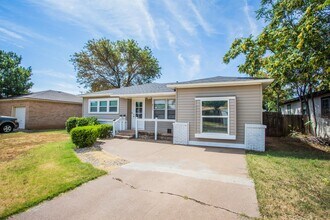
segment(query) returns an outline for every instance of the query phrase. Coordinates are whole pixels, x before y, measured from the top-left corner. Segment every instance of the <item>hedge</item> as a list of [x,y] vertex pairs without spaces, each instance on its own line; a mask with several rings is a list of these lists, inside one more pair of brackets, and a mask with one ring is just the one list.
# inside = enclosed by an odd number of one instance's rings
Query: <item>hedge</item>
[[78,148],[89,147],[91,147],[96,141],[99,135],[99,130],[98,126],[86,126],[82,127],[77,127],[72,129],[70,133],[72,141]]
[[112,125],[104,124],[100,125],[88,126],[77,127],[73,128],[70,133],[72,141],[78,148],[86,147],[90,147],[96,142],[97,138],[101,138],[101,139],[109,137],[112,130]]
[[96,117],[70,117],[66,122],[66,129],[69,134],[71,130],[76,127],[86,126],[99,125],[100,123],[98,122]]
[[99,134],[99,138],[104,139],[104,138],[108,138],[110,135],[111,130],[112,132],[112,125],[105,124],[102,124],[97,126],[98,128]]

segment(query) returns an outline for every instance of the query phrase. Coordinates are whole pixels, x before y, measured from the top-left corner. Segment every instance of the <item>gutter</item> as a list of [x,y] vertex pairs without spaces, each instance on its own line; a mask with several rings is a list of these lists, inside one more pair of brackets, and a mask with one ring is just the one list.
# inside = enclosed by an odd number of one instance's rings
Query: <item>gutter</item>
[[265,84],[265,87],[274,81],[274,79],[261,79],[259,80],[240,81],[221,82],[217,82],[201,83],[179,84],[181,83],[175,84],[171,84],[167,85],[167,87],[172,88],[190,88],[209,87],[216,87],[235,86],[254,85]]

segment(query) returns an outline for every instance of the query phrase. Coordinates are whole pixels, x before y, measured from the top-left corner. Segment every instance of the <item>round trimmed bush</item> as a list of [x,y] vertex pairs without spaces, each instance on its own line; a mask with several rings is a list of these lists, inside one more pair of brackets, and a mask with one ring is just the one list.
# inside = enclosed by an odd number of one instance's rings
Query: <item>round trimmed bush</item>
[[99,123],[97,118],[94,116],[90,117],[86,117],[87,121],[88,121],[88,125],[97,125],[101,124]]
[[87,118],[81,117],[83,118],[79,118],[78,117],[76,126],[79,127],[84,126],[88,126],[89,124],[89,120]]
[[102,124],[97,126],[98,128],[99,134],[99,138],[104,139],[104,138],[108,138],[110,135],[111,130],[112,132],[112,125],[106,124]]
[[96,141],[99,135],[99,130],[98,126],[85,126],[81,127],[77,127],[72,129],[70,133],[72,141],[78,148],[89,147],[91,147]]
[[77,122],[79,118],[77,117],[71,117],[67,119],[66,124],[65,122],[67,132],[70,133],[71,130],[77,126]]

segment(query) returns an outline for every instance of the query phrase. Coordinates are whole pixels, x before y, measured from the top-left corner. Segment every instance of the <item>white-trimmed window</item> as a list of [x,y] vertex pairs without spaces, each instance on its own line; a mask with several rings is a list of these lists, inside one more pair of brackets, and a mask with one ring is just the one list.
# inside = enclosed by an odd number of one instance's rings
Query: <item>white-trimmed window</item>
[[229,120],[229,101],[227,100],[208,100],[206,101],[201,101],[202,114],[201,115],[201,126],[202,130],[200,131],[203,133],[216,133],[229,134],[229,130],[228,126]]
[[103,113],[118,114],[119,112],[119,98],[109,98],[105,99],[90,99],[89,102],[89,113]]
[[153,102],[153,118],[164,119],[175,119],[175,99],[154,99]]
[[[195,98],[196,101],[199,101],[200,117],[200,125],[198,133],[195,133],[195,137],[199,138],[220,139],[235,140],[236,136],[235,131],[231,131],[230,124],[231,120],[234,120],[234,124],[236,120],[235,116],[230,116],[230,111],[236,112],[236,96],[228,96],[226,97],[207,97]],[[232,105],[233,109],[230,108],[230,103],[234,104]]]

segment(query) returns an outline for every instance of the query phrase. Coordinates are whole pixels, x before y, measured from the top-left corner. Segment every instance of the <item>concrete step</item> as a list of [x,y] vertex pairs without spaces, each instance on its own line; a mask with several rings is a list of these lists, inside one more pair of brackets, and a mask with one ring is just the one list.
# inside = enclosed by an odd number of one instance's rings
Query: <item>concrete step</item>
[[134,138],[134,135],[129,135],[121,134],[117,134],[113,137],[120,139],[130,139]]

